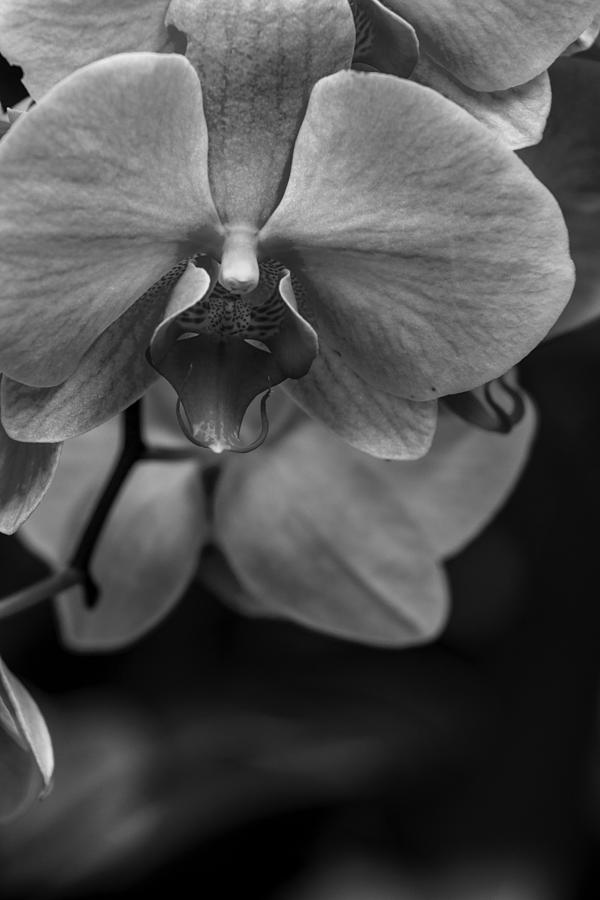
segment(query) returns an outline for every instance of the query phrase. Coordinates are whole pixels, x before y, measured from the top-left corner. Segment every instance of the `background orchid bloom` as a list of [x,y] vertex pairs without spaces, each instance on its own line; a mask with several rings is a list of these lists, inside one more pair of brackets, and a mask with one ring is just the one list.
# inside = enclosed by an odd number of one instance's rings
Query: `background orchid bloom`
[[506,0],[484,7],[476,0],[461,3],[456,0],[353,0],[360,36],[357,46],[357,59],[380,70],[414,79],[433,88],[460,105],[497,133],[515,150],[540,141],[550,107],[551,95],[546,68],[588,28],[599,10],[597,0],[556,1]]
[[[320,631],[365,642],[401,646],[431,639],[444,624],[450,599],[439,560],[458,552],[486,525],[511,490],[525,462],[534,430],[534,414],[528,399],[524,420],[507,436],[493,435],[470,427],[450,413],[444,413],[430,453],[421,461],[392,463],[375,459],[352,449],[298,412],[291,420],[289,400],[279,408],[277,428],[261,452],[249,458],[227,457],[215,471],[214,456],[200,449],[195,460],[138,463],[111,512],[92,559],[92,575],[100,590],[98,603],[90,609],[79,586],[61,595],[56,606],[64,642],[77,651],[106,651],[126,646],[154,627],[176,605],[200,564],[199,574],[225,601],[247,613],[288,618]],[[58,474],[46,500],[20,532],[27,544],[55,567],[66,564],[111,465],[117,443],[112,422],[68,443]],[[147,421],[150,441],[181,447],[183,440],[164,392],[150,391]],[[209,544],[217,547],[225,557],[211,554],[200,562],[200,551]],[[217,481],[214,494],[203,489],[209,470]],[[233,575],[223,564],[228,559]]]
[[[354,28],[330,33],[325,47],[311,31],[312,18],[285,34],[296,55],[311,47],[312,67],[299,70],[269,30],[236,15],[228,38],[231,69],[223,79],[221,50],[203,37],[196,17],[188,23],[188,54],[203,74],[206,49],[205,120],[198,77],[188,60],[176,55],[126,54],[91,64],[65,79],[14,125],[0,146],[2,318],[0,363],[5,373],[1,416],[11,439],[55,443],[98,425],[139,397],[154,377],[145,352],[178,388],[191,437],[218,450],[231,446],[250,398],[285,377],[297,378],[309,367],[316,348],[313,326],[320,336],[320,352],[308,375],[289,389],[303,406],[361,449],[383,457],[412,458],[427,451],[435,426],[435,398],[468,389],[504,372],[540,341],[564,306],[573,284],[564,226],[553,199],[518,160],[461,109],[423,87],[385,75],[342,73],[318,81],[298,131],[302,108],[317,73],[337,67],[352,51]],[[256,32],[262,69],[250,78],[236,56]],[[213,293],[215,264],[200,268],[186,261],[200,252],[220,261],[219,280],[231,294]],[[266,342],[269,354],[246,340]],[[216,6],[227,19],[228,4]]]

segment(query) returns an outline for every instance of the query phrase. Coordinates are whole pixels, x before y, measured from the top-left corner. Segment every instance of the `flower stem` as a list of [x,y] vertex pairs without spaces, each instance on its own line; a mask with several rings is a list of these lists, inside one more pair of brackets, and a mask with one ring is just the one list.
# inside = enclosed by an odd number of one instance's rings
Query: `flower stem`
[[35,583],[28,587],[14,593],[5,598],[0,598],[0,620],[27,609],[68,588],[81,583],[85,576],[80,572],[67,568]]
[[136,462],[143,457],[146,450],[142,435],[141,424],[141,400],[138,400],[125,410],[122,417],[122,441],[120,455],[100,497],[87,523],[81,538],[69,563],[69,567],[82,573],[87,605],[91,607],[98,601],[98,589],[89,571],[92,555],[108,516],[122,486]]

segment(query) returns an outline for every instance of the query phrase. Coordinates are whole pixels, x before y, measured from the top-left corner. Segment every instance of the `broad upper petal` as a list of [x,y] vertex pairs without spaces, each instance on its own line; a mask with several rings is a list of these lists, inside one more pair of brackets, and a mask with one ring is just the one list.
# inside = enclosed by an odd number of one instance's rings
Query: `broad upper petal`
[[188,40],[186,54],[200,75],[210,140],[209,147],[210,184],[217,207],[225,225],[261,226],[280,198],[293,145],[313,85],[319,78],[351,64],[355,33],[348,0],[313,0],[309,3],[300,3],[296,0],[220,0],[216,3],[205,0],[171,0],[167,21],[186,34]]
[[[405,514],[400,497],[382,489],[375,461],[343,444],[322,428],[307,422],[253,456],[249,466],[230,463],[217,487],[215,522],[216,539],[247,594],[243,609],[248,614],[282,617],[336,636],[380,645],[403,646],[434,638],[445,622],[448,598],[444,578],[432,557],[425,534],[414,520]],[[396,464],[377,462],[383,468]]]
[[[8,378],[2,380],[2,420],[9,434],[16,440],[38,442],[67,440],[97,427],[120,412],[140,397],[157,378],[156,372],[146,361],[146,352],[153,334],[164,314],[175,282],[187,280],[188,264],[184,262],[142,297],[99,336],[83,356],[75,372],[59,386],[42,388],[30,387]],[[194,268],[194,287],[197,299],[210,288],[211,280],[206,270]]]
[[600,67],[597,62],[578,58],[561,60],[551,70],[553,104],[546,131],[540,144],[523,152],[522,157],[536,175],[552,192],[558,201],[566,221],[576,273],[575,288],[571,299],[550,335],[558,335],[582,326],[600,316],[600,123],[598,112],[600,105]]
[[5,822],[26,811],[28,807],[50,790],[54,764],[52,745],[46,724],[36,703],[25,688],[0,659],[0,821]]
[[552,99],[548,74],[544,72],[526,83],[504,91],[478,91],[464,85],[429,57],[423,54],[412,76],[416,82],[432,88],[459,105],[501,137],[505,143],[513,149],[518,149],[538,143],[541,139],[549,112]]
[[385,0],[385,4],[415,26],[422,48],[463,82],[479,90],[502,90],[524,83],[544,71],[589,25],[598,10],[598,0],[497,0],[493,3],[483,3],[478,0]]
[[414,400],[428,400],[444,394],[467,390],[503,373],[539,343],[566,304],[574,281],[565,225],[555,200],[511,152],[465,111],[429,89],[391,76],[352,72],[329,76],[316,86],[296,145],[289,182],[282,202],[258,236],[264,253],[283,260],[314,295],[317,332],[372,386]]
[[192,66],[180,55],[125,54],[90,64],[58,84],[40,104],[17,121],[0,145],[0,314],[3,326],[0,336],[0,366],[13,379],[37,386],[55,386],[72,374],[91,343],[180,259],[198,250],[203,242],[218,241],[218,222],[208,186],[206,167],[207,138],[199,84]]
[[168,46],[169,38],[164,21],[169,0],[86,0],[26,0],[0,0],[0,51],[11,63],[20,65],[24,71],[24,82],[33,98],[38,99],[60,80],[79,68],[98,59],[125,51],[159,51]]

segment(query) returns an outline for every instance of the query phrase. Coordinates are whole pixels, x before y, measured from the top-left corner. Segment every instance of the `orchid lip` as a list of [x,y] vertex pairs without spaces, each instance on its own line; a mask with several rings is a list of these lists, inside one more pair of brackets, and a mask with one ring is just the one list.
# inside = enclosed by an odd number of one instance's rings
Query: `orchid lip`
[[263,444],[268,435],[269,425],[267,410],[267,402],[271,392],[271,387],[262,396],[260,404],[261,429],[257,438],[253,441],[246,445],[224,442],[218,439],[210,443],[199,441],[194,435],[182,402],[179,397],[176,406],[176,414],[179,426],[187,439],[196,446],[210,450],[218,456],[225,451],[240,453],[247,453],[253,451]]

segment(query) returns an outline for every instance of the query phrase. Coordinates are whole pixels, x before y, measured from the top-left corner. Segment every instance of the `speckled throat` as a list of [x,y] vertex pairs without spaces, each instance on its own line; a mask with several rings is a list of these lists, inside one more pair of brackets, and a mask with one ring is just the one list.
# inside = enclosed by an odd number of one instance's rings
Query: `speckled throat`
[[275,260],[267,260],[259,263],[260,279],[258,287],[248,295],[235,294],[217,283],[209,295],[178,316],[177,321],[183,331],[210,335],[224,340],[233,339],[250,339],[263,341],[277,334],[286,311],[286,306],[279,293],[279,284],[287,270]]

